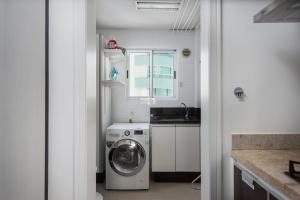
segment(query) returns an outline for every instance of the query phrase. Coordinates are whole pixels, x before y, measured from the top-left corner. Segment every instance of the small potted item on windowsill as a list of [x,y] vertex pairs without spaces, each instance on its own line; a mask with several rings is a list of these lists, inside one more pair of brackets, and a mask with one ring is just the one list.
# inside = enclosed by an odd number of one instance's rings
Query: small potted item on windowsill
[[127,52],[126,48],[119,46],[118,45],[116,40],[114,39],[112,39],[108,41],[106,48],[111,49],[120,49],[121,50],[123,55],[125,56],[126,54],[126,50]]

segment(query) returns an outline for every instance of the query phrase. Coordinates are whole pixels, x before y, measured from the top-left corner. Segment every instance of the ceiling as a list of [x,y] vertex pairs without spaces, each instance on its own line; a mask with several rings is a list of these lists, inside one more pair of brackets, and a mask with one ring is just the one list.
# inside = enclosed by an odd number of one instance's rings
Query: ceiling
[[[192,30],[198,26],[199,26],[199,20],[200,0],[181,0],[181,5],[179,11],[175,12],[159,11],[141,11],[136,9],[135,0],[97,0],[97,29],[151,29],[174,30]],[[167,0],[170,1],[177,1],[175,0]]]

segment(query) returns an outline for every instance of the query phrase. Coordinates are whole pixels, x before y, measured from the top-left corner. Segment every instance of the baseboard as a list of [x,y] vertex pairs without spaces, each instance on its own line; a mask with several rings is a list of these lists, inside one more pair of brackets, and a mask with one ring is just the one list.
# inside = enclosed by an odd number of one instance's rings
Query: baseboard
[[96,182],[99,183],[103,183],[105,179],[105,172],[101,172],[103,173],[96,173]]
[[[156,182],[191,182],[197,178],[201,173],[202,172],[153,172],[151,173],[152,179]],[[96,179],[97,183],[103,183],[105,179],[105,172],[101,172],[103,173],[96,173]],[[201,176],[200,179],[197,180],[198,183],[201,182]]]
[[[201,173],[202,172],[152,172],[152,177],[155,182],[191,182],[197,178]],[[198,182],[201,182],[201,176],[200,179],[196,181]]]

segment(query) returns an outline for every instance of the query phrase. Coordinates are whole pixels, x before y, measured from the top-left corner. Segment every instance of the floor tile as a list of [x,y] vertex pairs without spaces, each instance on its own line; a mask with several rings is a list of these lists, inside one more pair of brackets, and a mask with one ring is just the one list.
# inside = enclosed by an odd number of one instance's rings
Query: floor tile
[[100,192],[103,196],[105,200],[200,200],[200,190],[191,189],[194,187],[200,188],[200,184],[193,185],[190,183],[164,183],[150,182],[150,190],[134,191],[117,191],[105,190],[105,184],[97,184],[97,192]]

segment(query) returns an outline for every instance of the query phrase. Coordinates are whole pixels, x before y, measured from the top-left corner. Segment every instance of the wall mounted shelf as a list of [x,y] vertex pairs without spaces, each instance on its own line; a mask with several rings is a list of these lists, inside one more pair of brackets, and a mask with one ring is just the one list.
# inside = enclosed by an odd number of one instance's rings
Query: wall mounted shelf
[[120,49],[104,49],[104,52],[103,50],[105,57],[108,57],[110,61],[111,62],[113,63],[124,62],[125,58],[124,54],[122,52]]
[[104,49],[104,53],[109,53],[118,54],[122,54],[123,55],[121,50],[119,49]]
[[125,83],[117,80],[102,80],[101,82],[103,86],[110,87],[116,87],[125,86]]

